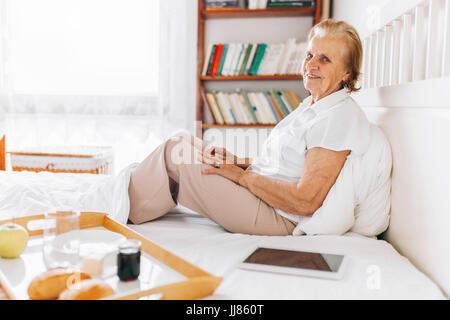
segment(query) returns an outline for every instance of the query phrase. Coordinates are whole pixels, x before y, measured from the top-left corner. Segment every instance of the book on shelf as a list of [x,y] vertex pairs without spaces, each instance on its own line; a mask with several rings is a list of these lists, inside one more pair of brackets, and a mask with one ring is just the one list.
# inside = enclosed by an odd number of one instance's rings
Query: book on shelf
[[245,75],[246,73],[246,69],[248,62],[248,60],[250,56],[253,46],[253,44],[249,43],[246,48],[245,53],[241,66],[240,66],[238,75]]
[[210,58],[213,46],[213,44],[209,44],[207,47],[206,52],[204,64],[202,71],[202,75],[204,76],[207,75],[207,71]]
[[206,8],[239,8],[239,1],[237,0],[205,0],[205,4]]
[[275,101],[271,93],[270,92],[266,92],[267,96],[270,101],[272,107],[275,111],[277,114],[279,121],[280,121],[284,118],[284,114],[283,114],[278,106]]
[[216,49],[215,56],[214,58],[212,67],[211,72],[210,74],[213,76],[217,75],[217,71],[219,66],[220,61],[224,45],[225,44],[219,43],[221,44],[218,44]]
[[249,91],[238,88],[233,92],[218,91],[202,93],[202,97],[204,104],[204,119],[207,124],[225,124],[230,125],[245,124],[276,124],[297,108],[300,100],[292,90],[278,90],[272,89],[268,91]]
[[208,45],[202,72],[202,76],[238,76],[251,75],[255,76],[260,75],[301,75],[301,68],[307,46],[307,42],[299,42],[298,44],[294,38],[289,38],[283,43],[273,43],[268,44],[264,43],[223,43]]
[[234,54],[236,45],[235,43],[229,43],[228,46],[227,55],[226,55],[222,72],[223,77],[224,76],[229,76],[229,72],[232,58]]
[[245,53],[244,52],[246,48],[247,45],[243,43],[240,43],[239,46],[239,53],[237,56],[237,58],[234,67],[232,71],[232,75],[238,75],[239,71],[240,64],[242,63],[242,60]]
[[248,0],[248,9],[262,9],[266,8],[268,1],[269,0]]
[[273,105],[271,100],[267,92],[263,92],[264,97],[266,101],[266,103],[269,107],[271,111],[274,116],[275,122],[276,123],[280,122],[282,119],[282,118],[281,114],[279,114]]
[[274,101],[284,118],[289,114],[289,110],[285,108],[285,107],[281,101],[280,99],[277,91],[273,89],[271,89],[270,92],[271,96],[273,97]]
[[266,51],[267,45],[268,44],[262,43],[258,45],[257,51],[255,54],[254,60],[252,64],[251,68],[249,72],[250,75],[258,75],[258,71],[262,60]]
[[236,124],[237,122],[236,118],[232,109],[228,102],[228,100],[225,93],[221,91],[219,91],[218,94],[218,99],[221,101],[218,103],[222,104],[223,108],[224,108],[226,113],[227,113],[227,117],[229,122],[229,124]]
[[222,75],[223,68],[226,56],[228,49],[229,44],[224,44],[222,51],[222,52],[220,60],[219,67],[217,73],[218,76]]
[[283,1],[269,0],[267,4],[267,8],[315,8],[316,6],[316,1],[314,0],[298,0]]
[[206,119],[206,123],[211,124],[217,123],[218,122],[215,117],[213,111],[213,110],[208,101],[205,94],[204,90],[201,90],[201,94],[203,102],[203,119]]
[[217,92],[214,92],[213,95],[215,99],[219,109],[222,115],[224,123],[227,124],[232,124],[231,120],[228,114],[228,112],[222,102]]
[[217,44],[214,44],[212,47],[211,52],[209,56],[208,65],[206,73],[208,75],[212,74],[211,73],[212,68],[216,52],[217,46]]
[[224,120],[222,115],[218,107],[214,97],[212,93],[206,93],[206,97],[210,107],[211,107],[213,113],[216,121],[215,124],[224,124]]
[[236,91],[241,92],[246,107],[251,116],[253,125],[258,123],[258,119],[256,117],[252,104],[251,104],[246,90],[242,90],[242,91],[239,89]]

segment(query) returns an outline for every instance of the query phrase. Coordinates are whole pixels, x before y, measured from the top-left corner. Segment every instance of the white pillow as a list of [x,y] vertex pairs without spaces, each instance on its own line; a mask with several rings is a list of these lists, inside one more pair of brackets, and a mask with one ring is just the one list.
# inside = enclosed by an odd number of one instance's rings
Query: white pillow
[[351,232],[370,237],[376,236],[387,229],[389,222],[392,159],[390,146],[382,131],[376,126],[371,123],[370,145],[367,151],[361,156],[349,155],[335,183],[329,192],[322,206],[311,216],[302,217],[292,235],[320,235],[329,234],[340,235]]

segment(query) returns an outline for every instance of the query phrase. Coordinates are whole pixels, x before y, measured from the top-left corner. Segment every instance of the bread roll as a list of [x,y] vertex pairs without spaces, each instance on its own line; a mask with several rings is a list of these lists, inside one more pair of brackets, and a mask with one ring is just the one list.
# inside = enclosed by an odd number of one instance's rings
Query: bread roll
[[107,284],[103,281],[98,279],[92,279],[90,280],[85,280],[78,283],[63,291],[59,296],[59,300],[95,300],[103,298],[114,294],[114,290]]
[[69,268],[54,268],[46,271],[35,277],[31,282],[28,288],[28,294],[31,300],[41,300],[56,299],[61,292],[73,284],[82,280],[91,279],[90,275],[84,272],[81,272],[75,269]]

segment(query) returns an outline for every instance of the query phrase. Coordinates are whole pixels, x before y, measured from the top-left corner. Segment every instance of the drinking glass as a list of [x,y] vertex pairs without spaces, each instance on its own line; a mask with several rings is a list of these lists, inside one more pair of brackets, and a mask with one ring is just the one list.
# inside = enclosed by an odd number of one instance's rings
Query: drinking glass
[[43,231],[43,256],[45,264],[48,269],[58,267],[64,267],[77,266],[80,261],[79,250],[80,246],[79,229],[79,219],[80,213],[73,211],[57,211],[53,213],[47,213],[45,216],[45,221]]

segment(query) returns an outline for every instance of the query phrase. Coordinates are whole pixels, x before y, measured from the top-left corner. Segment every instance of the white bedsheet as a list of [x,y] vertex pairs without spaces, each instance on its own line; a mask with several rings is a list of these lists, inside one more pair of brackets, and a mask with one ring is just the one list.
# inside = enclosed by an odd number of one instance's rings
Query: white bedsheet
[[[135,230],[181,257],[217,276],[225,277],[223,281],[211,298],[222,299],[441,299],[445,298],[436,284],[417,269],[405,258],[398,253],[387,242],[350,234],[343,236],[289,236],[283,237],[253,236],[229,233],[210,220],[183,208],[183,213],[179,213],[180,206],[174,212],[154,221],[140,225],[130,225]],[[118,176],[108,176],[84,174],[67,174],[0,172],[0,218],[10,215],[19,216],[42,213],[59,206],[67,206],[84,211],[106,212],[121,222],[126,223],[129,205],[127,191],[130,167],[125,168]],[[349,255],[349,264],[343,279],[337,281],[241,270],[236,268],[238,264],[252,247],[257,245],[280,246],[293,249],[320,250],[332,253],[344,253]]]
[[[439,288],[425,275],[413,266],[406,258],[402,256],[386,241],[373,239],[354,234],[343,236],[286,236],[282,237],[266,236],[254,236],[228,233],[212,221],[197,214],[185,213],[170,213],[159,219],[140,225],[131,225],[130,227],[155,242],[190,262],[211,273],[225,278],[210,299],[284,299],[288,300],[323,299],[446,299]],[[262,272],[249,271],[237,268],[238,264],[246,257],[249,249],[258,245],[278,246],[300,250],[315,250],[331,253],[346,253],[350,259],[343,279],[338,281]]]

